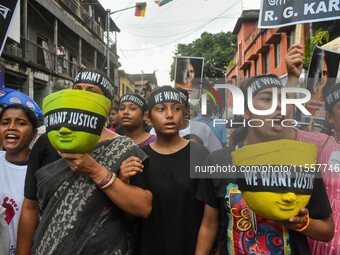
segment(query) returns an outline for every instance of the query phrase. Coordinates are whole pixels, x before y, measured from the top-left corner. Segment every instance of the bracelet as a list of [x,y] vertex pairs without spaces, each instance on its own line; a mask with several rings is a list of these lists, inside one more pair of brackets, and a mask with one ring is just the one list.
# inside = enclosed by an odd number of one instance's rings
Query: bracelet
[[105,185],[109,180],[111,176],[111,172],[107,170],[107,175],[106,176],[100,183],[96,184],[98,187]]
[[98,175],[103,168],[103,165],[101,165],[98,171],[92,176],[89,177],[92,179],[94,179],[97,175],[98,177]]
[[111,173],[111,176],[108,182],[101,186],[98,187],[103,190],[107,188],[112,185],[116,178],[116,174],[115,173]]
[[296,231],[300,232],[306,229],[308,226],[310,222],[309,212],[305,217],[305,222],[301,224],[298,228],[294,229]]

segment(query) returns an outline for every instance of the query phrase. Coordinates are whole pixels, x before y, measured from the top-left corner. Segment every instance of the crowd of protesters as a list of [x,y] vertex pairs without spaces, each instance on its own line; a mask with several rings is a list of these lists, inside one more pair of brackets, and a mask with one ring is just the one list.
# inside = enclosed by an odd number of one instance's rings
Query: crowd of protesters
[[[210,124],[216,118],[211,110],[190,120],[189,94],[186,89],[164,86],[154,89],[146,100],[135,93],[123,95],[118,102],[112,103],[107,126],[103,128],[97,145],[90,153],[60,153],[53,147],[46,133],[41,135],[30,151],[29,144],[37,136],[38,121],[31,109],[18,104],[7,105],[0,114],[0,200],[0,254],[42,254],[139,254],[143,255],[238,254],[340,254],[340,184],[339,180],[340,154],[340,84],[337,84],[324,94],[327,121],[323,133],[303,131],[292,127],[284,127],[277,123],[266,122],[260,127],[246,127],[233,130],[232,142],[227,145],[225,125],[219,125],[217,130]],[[284,221],[272,221],[258,215],[250,210],[242,196],[234,176],[226,174],[223,178],[191,178],[190,174],[195,166],[212,165],[233,165],[231,153],[240,148],[285,139],[316,144],[317,163],[325,166],[314,181],[308,204],[294,216]],[[288,78],[287,84],[283,85],[277,76],[269,74],[250,78],[240,87],[244,94],[252,87],[253,105],[258,111],[271,108],[275,88],[281,98],[281,87],[296,87],[303,65],[303,51],[301,45],[292,45],[288,51],[286,58]],[[87,91],[105,96],[113,102],[113,86],[109,82],[104,84],[100,81],[107,78],[98,71],[84,69],[76,77],[72,89]],[[287,119],[293,115],[293,106],[287,106],[287,117],[282,117],[280,101],[273,114],[263,116],[254,114],[246,107],[243,119]],[[90,75],[80,75],[90,71],[100,79],[92,80]],[[288,202],[298,200],[293,193]],[[286,193],[282,193],[282,200],[286,199]],[[263,79],[272,81],[267,83]]]

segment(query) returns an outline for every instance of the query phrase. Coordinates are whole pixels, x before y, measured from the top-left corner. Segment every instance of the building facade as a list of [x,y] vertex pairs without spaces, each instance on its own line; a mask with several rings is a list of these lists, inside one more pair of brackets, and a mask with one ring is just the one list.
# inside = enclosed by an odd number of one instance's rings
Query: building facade
[[[98,0],[20,0],[17,12],[19,21],[17,26],[13,25],[10,30],[19,35],[17,39],[13,37],[8,37],[0,60],[0,64],[5,74],[5,86],[22,91],[31,97],[41,106],[43,98],[53,92],[62,89],[71,88],[74,77],[81,68],[93,68],[107,74],[107,35],[106,31],[107,11],[99,4]],[[118,91],[119,82],[118,75],[119,64],[115,40],[111,41],[109,53],[110,58],[109,67],[110,78]],[[110,35],[120,30],[110,18]]]
[[129,74],[127,74],[123,71],[125,70],[119,70],[119,80],[120,86],[119,95],[120,97],[126,94],[131,93],[135,93],[135,85],[134,83],[129,76]]
[[145,98],[148,98],[149,95],[154,88],[158,87],[157,79],[156,76],[155,71],[152,73],[143,73],[143,72],[140,74],[130,74],[129,77],[133,82],[135,87],[135,92]]
[[[258,28],[259,10],[246,10],[243,11],[234,28],[233,33],[237,35],[237,52],[226,71],[228,83],[239,86],[246,80],[251,77],[264,74],[276,74],[281,80],[285,84],[287,77],[287,72],[285,62],[284,60],[290,46],[295,43],[296,25],[279,28],[264,29]],[[310,28],[308,24],[302,24],[301,31],[301,40],[299,43],[303,45],[306,40]],[[232,96],[229,90],[226,97],[227,110],[228,108],[227,116],[232,117]]]
[[[281,28],[264,29],[258,28],[258,24],[259,10],[245,10],[237,22],[232,33],[237,34],[238,39],[237,52],[233,61],[234,65],[231,65],[227,70],[227,74],[228,80],[232,80],[232,83],[239,85],[247,79],[254,76],[268,73],[275,74],[283,80],[285,80],[287,72],[284,59],[290,46],[295,43],[295,25]],[[309,30],[309,24],[302,24],[302,32],[300,45],[305,43]]]

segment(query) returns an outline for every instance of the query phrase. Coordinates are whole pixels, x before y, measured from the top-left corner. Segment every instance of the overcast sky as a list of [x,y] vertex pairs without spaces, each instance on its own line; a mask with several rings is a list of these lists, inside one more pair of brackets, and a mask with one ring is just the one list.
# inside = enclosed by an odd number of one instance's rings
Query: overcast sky
[[[177,43],[189,43],[200,37],[201,33],[206,31],[212,33],[232,31],[236,23],[237,19],[241,14],[242,9],[259,9],[260,5],[260,0],[175,0],[160,7],[153,1],[147,2],[147,5],[145,17],[138,17],[134,16],[135,9],[127,10],[110,15],[121,31],[117,36],[117,47],[119,58],[121,65],[120,69],[124,70],[128,73],[150,73],[156,70],[156,74],[158,81],[158,85],[171,85],[169,73],[174,53]],[[135,5],[136,1],[125,0],[99,0],[106,10],[110,8],[111,12]]]

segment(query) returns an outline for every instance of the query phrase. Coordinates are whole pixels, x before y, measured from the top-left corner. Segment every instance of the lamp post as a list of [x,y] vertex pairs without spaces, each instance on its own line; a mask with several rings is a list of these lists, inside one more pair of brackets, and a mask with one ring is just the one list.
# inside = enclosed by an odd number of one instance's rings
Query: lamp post
[[144,89],[143,84],[143,77],[144,79],[143,75],[144,73],[142,69],[141,74],[141,96],[144,96],[144,92],[143,89]]

